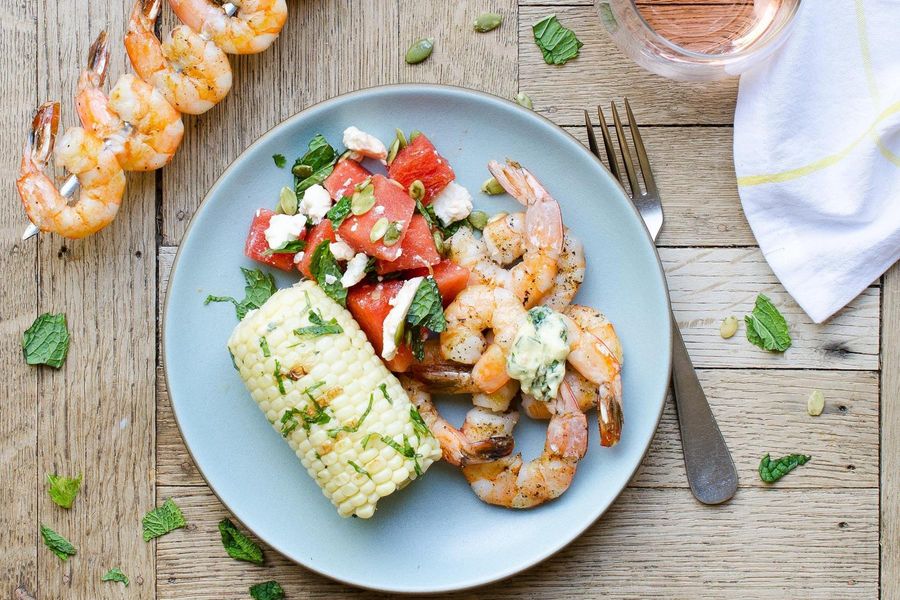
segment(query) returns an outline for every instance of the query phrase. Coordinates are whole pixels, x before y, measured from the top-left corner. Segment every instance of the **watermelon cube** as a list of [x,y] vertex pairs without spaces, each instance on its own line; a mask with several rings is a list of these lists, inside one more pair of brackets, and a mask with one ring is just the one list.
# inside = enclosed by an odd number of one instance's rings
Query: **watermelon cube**
[[[372,178],[375,202],[371,209],[361,215],[349,215],[340,226],[338,231],[341,238],[355,250],[385,261],[395,261],[401,256],[403,239],[406,234],[415,209],[415,203],[405,190],[396,183],[379,174]],[[400,231],[398,240],[391,245],[386,245],[383,238],[372,241],[370,235],[373,225],[383,218],[396,225]]]
[[342,197],[352,195],[355,186],[363,182],[372,175],[368,170],[355,160],[349,159],[345,159],[340,161],[336,164],[332,173],[324,180],[323,185],[331,195],[333,200],[339,201]]
[[389,167],[389,176],[403,185],[406,190],[416,179],[423,182],[426,192],[423,201],[427,206],[451,181],[455,180],[455,175],[447,160],[442,157],[424,134],[420,134],[405,148],[399,151],[396,157]]
[[[268,228],[272,217],[275,213],[268,209],[260,208],[256,212],[252,221],[245,244],[245,255],[254,260],[285,271],[292,271],[294,267],[294,254],[271,254],[267,253],[270,249],[264,233]],[[305,232],[303,232],[298,239],[303,239]]]
[[306,238],[307,244],[306,249],[302,258],[297,264],[297,268],[303,275],[309,279],[314,279],[310,269],[310,265],[313,254],[315,250],[321,242],[325,241],[334,242],[336,238],[332,223],[329,219],[323,219],[309,231]]
[[441,258],[437,251],[431,231],[424,217],[419,214],[413,214],[409,227],[401,245],[402,253],[397,259],[391,262],[380,260],[376,262],[376,272],[380,275],[404,270],[430,266],[439,263]]

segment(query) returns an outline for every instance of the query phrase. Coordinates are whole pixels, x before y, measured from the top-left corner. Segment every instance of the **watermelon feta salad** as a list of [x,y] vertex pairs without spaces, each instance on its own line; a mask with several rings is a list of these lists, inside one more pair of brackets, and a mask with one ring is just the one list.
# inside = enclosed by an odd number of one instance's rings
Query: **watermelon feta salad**
[[[424,133],[412,132],[408,137],[400,130],[390,145],[355,127],[348,127],[343,133],[343,153],[319,134],[309,142],[307,151],[293,163],[293,185],[282,189],[275,209],[259,208],[253,215],[244,247],[246,256],[263,264],[315,281],[327,295],[349,309],[378,354],[395,373],[405,371],[424,354],[424,341],[431,332],[439,333],[443,327],[443,310],[468,283],[469,271],[446,258],[446,240],[461,227],[483,228],[487,215],[474,210],[471,192],[457,182],[453,168]],[[436,314],[416,324],[409,319],[411,306],[431,306]]]

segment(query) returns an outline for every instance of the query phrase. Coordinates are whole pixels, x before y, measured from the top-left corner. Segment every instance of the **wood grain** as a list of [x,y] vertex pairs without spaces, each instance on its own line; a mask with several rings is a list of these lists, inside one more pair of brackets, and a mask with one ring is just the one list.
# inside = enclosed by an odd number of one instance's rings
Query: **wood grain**
[[[606,514],[566,549],[532,569],[510,579],[474,591],[441,597],[466,598],[563,598],[606,597],[653,598],[872,598],[878,591],[878,532],[877,489],[832,490],[743,489],[729,504],[710,509],[697,503],[686,489],[628,488]],[[160,539],[158,556],[160,600],[191,598],[196,600],[243,599],[250,584],[271,579],[281,582],[289,598],[385,597],[346,587],[291,564],[269,549],[264,568],[237,562],[225,556],[215,523],[228,514],[205,488],[160,487],[160,494],[173,497],[183,509],[191,526]]]
[[[38,519],[70,538],[80,554],[64,563],[42,546],[37,547],[41,598],[90,598],[113,590],[99,592],[99,577],[114,565],[121,568],[132,580],[129,597],[152,598],[155,590],[154,545],[142,542],[140,519],[154,504],[155,434],[154,385],[155,348],[146,342],[154,337],[156,296],[155,191],[153,174],[129,174],[127,192],[117,219],[99,234],[81,241],[65,241],[51,234],[39,237],[39,311],[66,312],[72,345],[65,366],[60,371],[41,370],[38,418],[38,462],[34,491],[38,498]],[[38,96],[62,100],[64,126],[74,123],[73,99],[76,80],[89,46],[105,23],[109,28],[112,48],[120,48],[128,10],[122,3],[90,3],[53,0],[38,4]],[[84,474],[84,485],[73,509],[65,511],[51,502],[42,483],[46,473]],[[124,70],[124,52],[111,52],[110,78],[113,82]]]
[[[0,136],[0,151],[6,159],[0,162],[0,189],[5,200],[0,204],[0,229],[3,241],[0,256],[0,272],[7,274],[0,282],[0,348],[0,394],[3,404],[0,414],[0,507],[0,546],[3,556],[0,566],[0,594],[10,599],[18,590],[34,595],[38,592],[37,523],[37,424],[40,369],[27,366],[22,358],[21,335],[38,314],[37,277],[37,249],[33,242],[20,243],[21,230],[27,221],[15,187],[18,163],[34,109],[38,104],[35,84],[38,57],[33,49],[37,46],[36,7],[32,2],[19,2],[6,7],[3,25],[0,29]],[[31,49],[28,53],[12,52],[11,48]]]
[[[519,86],[534,100],[535,110],[563,125],[579,125],[583,123],[583,111],[627,96],[631,99],[636,118],[641,125],[662,124],[732,124],[737,85],[736,79],[713,83],[681,83],[669,81],[644,71],[633,63],[616,47],[603,28],[593,8],[589,6],[560,6],[553,9],[561,21],[577,31],[578,36],[584,44],[579,58],[561,67],[546,64],[533,40],[531,25],[551,12],[547,7],[521,6],[519,12]],[[730,149],[724,148],[718,151],[730,154]]]
[[900,600],[900,500],[900,402],[900,263],[885,273],[883,280],[882,362],[881,411],[881,562],[881,597],[886,600]]

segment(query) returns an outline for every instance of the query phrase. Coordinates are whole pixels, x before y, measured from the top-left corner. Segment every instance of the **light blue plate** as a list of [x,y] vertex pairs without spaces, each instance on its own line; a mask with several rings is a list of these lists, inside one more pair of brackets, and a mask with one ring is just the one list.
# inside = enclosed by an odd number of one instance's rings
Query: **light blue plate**
[[[164,320],[164,357],[169,393],[179,427],[196,464],[217,496],[249,529],[285,556],[319,573],[358,586],[394,592],[440,592],[476,586],[513,575],[558,551],[589,527],[622,491],[642,460],[659,422],[670,371],[670,323],[665,282],[654,247],[634,208],[605,168],[569,135],[545,119],[506,100],[458,88],[408,85],[371,89],[343,96],[310,108],[280,124],[247,149],[222,175],[198,210],[178,252],[169,287]],[[532,171],[561,204],[564,221],[585,244],[588,274],[576,301],[602,309],[615,324],[624,348],[624,429],[621,442],[611,450],[600,446],[595,417],[591,416],[590,447],[571,488],[560,499],[528,511],[514,511],[485,505],[476,498],[459,472],[442,462],[433,466],[423,479],[380,502],[375,516],[368,520],[341,518],[249,396],[224,347],[236,320],[232,306],[223,304],[202,305],[207,293],[244,297],[240,266],[255,266],[241,251],[254,209],[275,206],[280,188],[291,183],[290,169],[277,169],[271,155],[282,154],[293,160],[317,132],[340,145],[342,129],[353,124],[388,141],[396,129],[424,131],[453,166],[460,182],[475,193],[476,207],[489,212],[520,209],[511,197],[487,197],[477,192],[488,175],[485,164],[491,159],[514,158]],[[540,453],[546,426],[523,417],[515,435],[528,460]],[[462,423],[466,401],[442,401],[440,407],[455,423]],[[297,279],[279,272],[278,285],[288,286]]]

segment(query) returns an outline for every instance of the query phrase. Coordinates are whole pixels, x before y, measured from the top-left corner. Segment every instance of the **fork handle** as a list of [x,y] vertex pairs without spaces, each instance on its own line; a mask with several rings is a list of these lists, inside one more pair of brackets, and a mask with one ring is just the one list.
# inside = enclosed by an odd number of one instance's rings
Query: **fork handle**
[[730,453],[711,410],[688,353],[681,334],[673,315],[673,369],[672,376],[676,408],[681,434],[683,452],[688,481],[692,492],[696,499],[705,504],[720,504],[730,499],[738,489],[738,476]]

